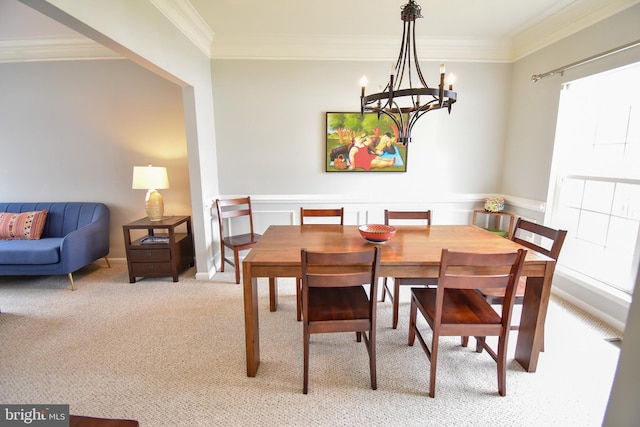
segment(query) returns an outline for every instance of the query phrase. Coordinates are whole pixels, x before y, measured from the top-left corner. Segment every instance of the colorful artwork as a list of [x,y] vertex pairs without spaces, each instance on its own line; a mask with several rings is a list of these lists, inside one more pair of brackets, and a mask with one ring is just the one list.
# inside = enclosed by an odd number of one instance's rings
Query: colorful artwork
[[377,113],[367,113],[363,116],[359,113],[327,112],[326,117],[327,130],[326,143],[326,172],[406,172],[407,158],[407,146],[397,143],[398,135],[398,130],[393,121],[384,115],[378,119]]

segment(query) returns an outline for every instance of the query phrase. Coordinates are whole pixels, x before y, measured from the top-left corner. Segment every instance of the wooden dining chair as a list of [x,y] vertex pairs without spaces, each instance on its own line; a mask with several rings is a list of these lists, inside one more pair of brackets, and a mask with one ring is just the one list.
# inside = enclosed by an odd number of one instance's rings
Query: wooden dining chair
[[[300,224],[303,225],[329,224],[333,223],[334,224],[344,225],[344,208],[309,209],[301,207],[300,210]],[[296,294],[297,316],[299,322],[302,318],[302,295],[301,297],[302,282],[301,278],[297,278]],[[313,220],[313,222],[305,224],[305,218],[321,219],[321,221]]]
[[[235,275],[236,283],[240,284],[240,271],[239,252],[251,249],[258,241],[261,235],[254,232],[253,223],[253,219],[250,196],[241,198],[223,199],[217,199],[216,202],[220,234],[221,261],[221,272],[224,272],[225,262],[235,267]],[[243,227],[249,233],[233,234],[231,231],[231,224],[227,222],[239,218],[242,223],[233,223],[240,227]],[[226,258],[225,252],[225,248],[230,248],[233,252],[233,260]]]
[[[322,223],[324,224],[337,222],[332,222],[326,219],[333,218],[339,218],[339,224],[344,226],[344,208],[318,209],[307,209],[300,207],[300,225],[309,225],[309,223],[305,224],[305,218],[311,217],[318,218],[325,218]],[[316,224],[319,222],[312,222],[312,224]]]
[[[370,250],[347,252],[312,252],[302,248],[301,252],[304,350],[303,394],[308,393],[309,349],[310,334],[320,333],[355,332],[357,342],[364,341],[369,357],[370,376],[372,389],[377,389],[376,366],[376,297],[380,259],[380,249],[376,247]],[[370,286],[369,292],[365,288],[365,284]]]
[[[567,230],[558,230],[539,224],[528,221],[518,217],[511,240],[530,249],[547,256],[557,261],[567,233]],[[503,303],[505,294],[504,289],[499,289],[486,288],[477,290],[491,305],[502,305]],[[526,285],[526,277],[521,277],[518,282],[515,294],[515,304],[523,304]],[[512,325],[510,330],[519,330],[518,325]],[[543,334],[542,346],[541,350],[544,350],[544,336]]]
[[[392,329],[396,329],[398,324],[399,314],[399,304],[400,286],[437,286],[437,278],[393,278],[394,290],[392,294],[388,284],[388,277],[383,277],[383,288],[381,300],[384,303],[387,293],[393,305]],[[386,225],[392,225],[400,223],[407,224],[418,224],[427,226],[431,225],[431,210],[423,211],[396,211],[384,210],[384,220]]]
[[[464,337],[476,336],[476,352],[481,353],[484,349],[497,363],[498,391],[501,396],[506,396],[506,353],[515,294],[515,288],[522,269],[526,253],[526,249],[520,249],[516,252],[496,254],[455,252],[443,248],[437,288],[412,288],[408,345],[413,346],[416,336],[431,363],[430,370],[429,397],[435,397],[436,372],[440,336],[463,336],[462,345],[467,346]],[[475,291],[484,288],[499,288],[506,289],[501,312],[496,312],[488,302]],[[418,310],[433,331],[430,347],[426,342],[416,325]],[[498,343],[496,351],[484,340],[488,336],[498,336]]]

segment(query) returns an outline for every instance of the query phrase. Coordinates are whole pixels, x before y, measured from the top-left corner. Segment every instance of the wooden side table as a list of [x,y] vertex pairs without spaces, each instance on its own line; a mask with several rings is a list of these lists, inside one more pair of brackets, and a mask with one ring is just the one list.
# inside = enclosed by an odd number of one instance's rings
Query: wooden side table
[[[178,281],[179,273],[189,267],[194,265],[194,249],[192,229],[190,216],[166,216],[160,221],[151,221],[146,217],[123,226],[126,253],[130,282],[135,283],[137,277],[163,277],[172,276],[174,283]],[[132,237],[132,230],[142,230],[146,233],[139,237]],[[183,233],[177,231],[178,227],[186,229]]]
[[[500,234],[509,239],[513,238],[512,237],[514,222],[514,215],[510,213],[504,212],[491,212],[484,210],[474,210],[473,217],[473,224],[479,226],[488,230],[495,233]],[[490,217],[483,223],[486,225],[478,224],[478,215],[485,215]],[[501,222],[504,217],[509,221],[507,230],[501,229]],[[493,216],[493,224],[490,223]],[[502,235],[506,233],[506,236]]]

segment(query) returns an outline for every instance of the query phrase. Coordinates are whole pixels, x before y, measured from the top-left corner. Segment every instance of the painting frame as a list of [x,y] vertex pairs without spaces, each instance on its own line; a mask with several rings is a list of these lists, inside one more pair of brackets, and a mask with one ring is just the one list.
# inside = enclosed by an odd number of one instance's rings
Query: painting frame
[[325,172],[407,172],[407,157],[408,145],[397,143],[398,137],[398,129],[392,119],[384,115],[378,117],[377,113],[366,113],[362,116],[360,112],[326,112],[325,167]]

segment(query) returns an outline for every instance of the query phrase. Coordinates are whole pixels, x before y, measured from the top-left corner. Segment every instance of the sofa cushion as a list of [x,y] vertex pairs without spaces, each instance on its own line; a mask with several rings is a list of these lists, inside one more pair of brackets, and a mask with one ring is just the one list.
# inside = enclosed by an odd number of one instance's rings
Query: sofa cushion
[[0,240],[0,265],[25,265],[54,264],[60,262],[60,248],[63,238],[45,238],[38,240]]
[[20,213],[14,213],[0,212],[0,239],[4,240],[11,239],[20,239],[35,240],[40,239],[45,223],[47,214],[47,210],[42,210],[38,211],[32,211]]

